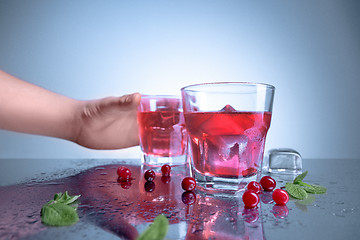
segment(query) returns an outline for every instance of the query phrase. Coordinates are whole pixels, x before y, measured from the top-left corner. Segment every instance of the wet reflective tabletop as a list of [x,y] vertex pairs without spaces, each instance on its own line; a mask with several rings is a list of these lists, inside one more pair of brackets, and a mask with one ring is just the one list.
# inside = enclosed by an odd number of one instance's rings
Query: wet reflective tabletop
[[[359,230],[360,206],[359,202],[360,192],[359,180],[360,166],[360,159],[346,160],[304,159],[303,170],[309,170],[306,182],[326,186],[328,190],[326,194],[312,195],[307,199],[302,201],[291,199],[286,206],[277,206],[272,202],[271,193],[260,194],[261,201],[257,209],[245,209],[241,199],[241,194],[226,196],[215,196],[196,191],[192,194],[183,192],[180,182],[188,172],[187,166],[173,167],[170,179],[162,177],[160,169],[154,169],[157,173],[154,182],[150,184],[143,179],[143,172],[149,168],[142,166],[139,159],[117,160],[95,159],[88,160],[78,159],[10,159],[0,159],[0,239],[134,239],[147,228],[156,216],[162,213],[168,217],[170,224],[166,239],[341,239],[360,239]],[[49,227],[41,224],[40,213],[41,206],[53,197],[55,193],[67,191],[72,195],[82,194],[78,211],[81,220],[71,227]],[[126,166],[132,171],[133,179],[130,184],[122,184],[117,181],[116,169],[120,166]],[[277,187],[284,186],[287,181],[291,181],[294,177],[290,175],[272,175],[278,182]]]

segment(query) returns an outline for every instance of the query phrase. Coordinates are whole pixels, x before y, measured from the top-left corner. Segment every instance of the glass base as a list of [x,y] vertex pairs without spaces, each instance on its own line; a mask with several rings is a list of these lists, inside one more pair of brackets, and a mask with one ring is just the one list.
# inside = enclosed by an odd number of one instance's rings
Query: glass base
[[147,155],[144,154],[142,159],[143,163],[143,164],[154,167],[160,167],[165,164],[167,164],[171,166],[175,166],[182,165],[186,164],[188,161],[187,155],[183,155],[171,157],[161,157],[157,156]]
[[280,174],[300,174],[302,173],[301,169],[291,169],[277,168],[273,169],[275,168],[269,168],[268,171],[269,173]]
[[225,178],[221,177],[209,176],[202,174],[192,167],[191,172],[192,176],[196,179],[197,183],[197,189],[204,192],[211,194],[220,195],[235,194],[239,192],[244,191],[248,183],[252,181],[260,182],[261,172],[259,171],[255,175],[245,178],[241,176],[238,178]]

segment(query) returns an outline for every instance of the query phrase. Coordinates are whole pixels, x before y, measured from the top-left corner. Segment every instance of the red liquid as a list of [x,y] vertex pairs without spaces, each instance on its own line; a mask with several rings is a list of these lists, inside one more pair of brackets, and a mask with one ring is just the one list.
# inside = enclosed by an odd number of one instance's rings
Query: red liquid
[[196,169],[203,175],[218,177],[237,178],[240,176],[247,177],[254,175],[257,171],[263,157],[264,145],[267,132],[270,126],[271,116],[271,112],[197,112],[193,113],[186,113],[185,116],[188,131],[191,141],[193,163]]
[[186,133],[184,121],[182,113],[178,111],[148,111],[146,112],[138,112],[139,129],[140,133],[140,139],[142,150],[145,154],[150,155],[164,157],[171,157],[183,155],[185,154],[186,144]]

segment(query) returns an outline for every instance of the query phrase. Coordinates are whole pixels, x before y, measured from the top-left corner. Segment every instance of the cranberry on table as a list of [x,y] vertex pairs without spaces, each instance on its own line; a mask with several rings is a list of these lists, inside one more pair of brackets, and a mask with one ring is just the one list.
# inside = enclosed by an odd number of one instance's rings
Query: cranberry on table
[[288,193],[284,190],[280,189],[276,189],[276,191],[275,189],[272,195],[272,197],[274,201],[277,205],[284,205],[289,201],[289,197]]
[[121,180],[122,180],[126,181],[131,179],[131,171],[127,168],[122,166],[117,169],[117,173],[120,179]]
[[265,191],[272,191],[276,186],[276,182],[272,177],[268,176],[265,176],[261,178],[260,183],[262,187]]
[[149,181],[153,181],[155,178],[155,172],[152,170],[147,170],[144,175],[145,180]]
[[182,188],[186,191],[191,191],[195,189],[196,185],[196,180],[194,178],[190,177],[185,177],[182,181],[181,186],[182,184]]
[[251,190],[246,190],[243,194],[242,199],[245,206],[245,208],[253,208],[257,206],[260,200],[260,199],[257,193]]
[[171,168],[171,166],[167,164],[166,164],[161,167],[161,171],[163,175],[164,176],[170,176]]
[[261,187],[260,183],[259,183],[255,181],[250,181],[252,182],[248,183],[247,188],[247,190],[251,190],[257,193],[260,193],[261,189]]

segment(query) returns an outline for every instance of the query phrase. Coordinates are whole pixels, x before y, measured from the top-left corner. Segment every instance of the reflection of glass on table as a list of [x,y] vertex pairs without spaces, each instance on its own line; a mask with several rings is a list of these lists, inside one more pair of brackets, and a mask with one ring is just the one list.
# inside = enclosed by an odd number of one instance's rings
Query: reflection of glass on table
[[240,197],[226,197],[207,195],[203,193],[199,193],[197,196],[197,205],[192,206],[186,239],[220,239],[224,240],[231,239],[264,239],[263,227],[261,221],[258,220],[261,210],[260,203],[256,209],[245,209]]

